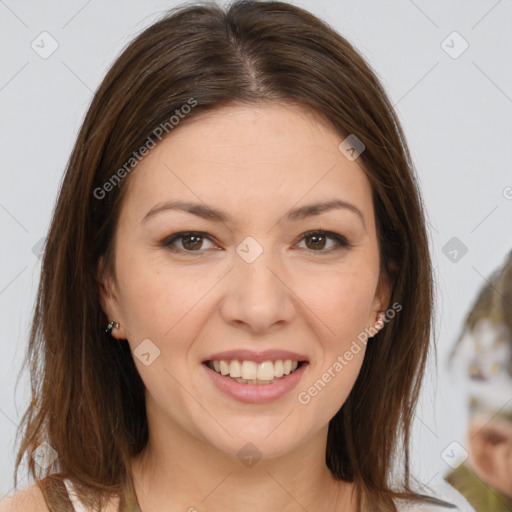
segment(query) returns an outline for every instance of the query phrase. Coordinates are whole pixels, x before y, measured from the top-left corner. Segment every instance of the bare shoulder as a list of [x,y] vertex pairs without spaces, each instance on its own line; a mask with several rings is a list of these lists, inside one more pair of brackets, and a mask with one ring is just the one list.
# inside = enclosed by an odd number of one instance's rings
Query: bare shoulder
[[24,488],[3,498],[0,502],[0,512],[49,512],[46,502],[40,489],[36,482]]

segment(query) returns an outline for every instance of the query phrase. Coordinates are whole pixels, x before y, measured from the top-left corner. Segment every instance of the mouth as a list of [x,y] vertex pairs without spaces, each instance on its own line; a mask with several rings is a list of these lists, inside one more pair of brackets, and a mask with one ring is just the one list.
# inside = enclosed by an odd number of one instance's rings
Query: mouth
[[258,362],[251,360],[229,359],[218,359],[216,360],[207,360],[203,364],[216,373],[228,379],[235,381],[240,384],[253,385],[266,385],[275,383],[284,379],[309,363],[307,361],[303,361],[288,359],[283,359],[269,360]]

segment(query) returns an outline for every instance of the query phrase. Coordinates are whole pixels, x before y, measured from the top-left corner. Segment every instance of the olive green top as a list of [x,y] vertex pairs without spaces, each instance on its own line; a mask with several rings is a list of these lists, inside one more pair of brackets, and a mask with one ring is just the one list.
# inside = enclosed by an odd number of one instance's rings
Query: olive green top
[[120,512],[141,512],[140,506],[139,506],[134,488],[133,481],[130,474],[128,474],[123,498],[120,504]]
[[512,511],[512,498],[507,496],[484,482],[478,477],[468,465],[463,464],[446,475],[445,480],[461,493],[477,512],[508,512]]
[[[42,493],[48,508],[51,512],[76,512],[75,505],[78,505],[78,498],[75,494],[71,495],[68,491],[67,485],[74,491],[74,485],[71,480],[62,474],[53,474],[47,476],[36,482]],[[138,503],[131,476],[127,476],[127,480],[119,500],[119,512],[142,512]]]
[[[72,481],[61,474],[54,474],[37,481],[43,493],[48,509],[52,512],[77,512],[75,508],[79,504],[79,500],[75,493]],[[129,474],[120,496],[118,510],[120,512],[141,512],[135,492],[132,478]],[[412,512],[413,510],[419,512],[441,512],[440,507],[420,503],[414,504],[396,502],[398,512]],[[477,509],[477,512],[508,512],[512,510],[505,505],[504,508],[497,508],[494,504],[489,508]],[[454,507],[452,509],[462,512],[460,508]]]

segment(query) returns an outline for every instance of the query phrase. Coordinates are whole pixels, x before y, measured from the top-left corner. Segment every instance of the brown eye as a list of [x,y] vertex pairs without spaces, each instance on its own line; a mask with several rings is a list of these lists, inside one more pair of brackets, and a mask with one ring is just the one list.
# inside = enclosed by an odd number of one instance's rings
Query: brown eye
[[[182,232],[173,235],[162,242],[161,245],[168,248],[173,252],[186,252],[190,253],[195,252],[199,253],[204,249],[203,244],[207,241],[212,243],[208,236],[203,233],[197,232]],[[178,241],[181,241],[181,247],[176,245]]]
[[202,244],[202,236],[194,234],[190,234],[192,235],[187,235],[182,237],[182,244],[185,249],[190,250],[195,250],[199,249]]
[[[301,241],[305,241],[306,247],[314,252],[329,252],[343,248],[347,248],[351,246],[344,237],[335,233],[324,231],[313,231],[304,234],[301,239]],[[332,245],[326,249],[328,239],[329,240],[334,241],[334,246]]]
[[[312,234],[314,235],[309,235],[305,238],[307,247],[311,249],[321,249],[325,248],[327,236],[326,238],[324,235]],[[308,241],[312,242],[310,243],[306,242]]]
[[[208,248],[203,247],[205,242],[210,242],[215,249],[216,247],[206,233],[198,232],[181,232],[173,235],[161,242],[161,246],[167,248],[173,252],[182,253],[196,253],[198,255]],[[310,252],[314,252],[322,254],[337,250],[351,247],[351,244],[342,236],[335,233],[318,230],[306,233],[301,237],[300,242],[305,241],[306,245],[306,249]],[[327,245],[331,240],[331,246]],[[179,241],[181,244],[177,245]]]

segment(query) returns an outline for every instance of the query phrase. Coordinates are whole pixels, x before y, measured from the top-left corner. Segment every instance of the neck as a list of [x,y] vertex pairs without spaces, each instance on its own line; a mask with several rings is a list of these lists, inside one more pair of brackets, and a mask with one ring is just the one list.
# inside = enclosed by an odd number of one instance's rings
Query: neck
[[327,427],[305,443],[291,452],[281,456],[268,459],[264,458],[251,465],[250,460],[245,464],[237,458],[223,452],[175,425],[156,428],[150,426],[150,441],[143,452],[132,461],[133,483],[139,505],[142,512],[157,510],[186,511],[192,512],[202,510],[214,512],[236,509],[246,512],[258,512],[262,510],[274,512],[313,510],[343,510],[348,512],[356,509],[351,483],[335,480],[325,464],[325,452],[327,437]]

